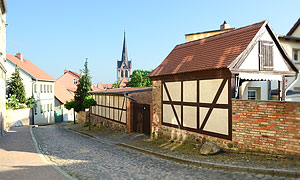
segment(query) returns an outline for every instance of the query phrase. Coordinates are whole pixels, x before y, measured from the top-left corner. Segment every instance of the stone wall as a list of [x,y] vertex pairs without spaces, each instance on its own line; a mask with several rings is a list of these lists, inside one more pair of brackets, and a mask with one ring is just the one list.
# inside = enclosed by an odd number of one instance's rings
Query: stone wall
[[135,101],[140,104],[151,104],[152,102],[152,92],[150,91],[145,91],[143,92],[132,93],[128,95],[133,98],[137,100]]
[[153,98],[153,108],[152,133],[153,137],[158,138],[162,137],[179,141],[189,141],[195,143],[202,143],[206,141],[213,142],[226,149],[248,151],[264,152],[269,153],[281,154],[300,155],[300,102],[259,101],[237,100],[232,100],[233,109],[232,110],[232,141],[209,136],[176,128],[161,125],[161,81],[153,81],[152,100]]
[[[104,118],[91,114],[91,125],[97,126],[100,127],[105,127],[109,129],[114,130],[126,132],[127,131],[126,129],[126,125],[124,124],[118,123],[111,120],[109,120],[105,118]],[[88,115],[87,117],[87,122],[88,120]]]
[[81,124],[88,123],[88,119],[87,119],[89,112],[90,111],[79,111],[81,112],[77,112],[77,123]]

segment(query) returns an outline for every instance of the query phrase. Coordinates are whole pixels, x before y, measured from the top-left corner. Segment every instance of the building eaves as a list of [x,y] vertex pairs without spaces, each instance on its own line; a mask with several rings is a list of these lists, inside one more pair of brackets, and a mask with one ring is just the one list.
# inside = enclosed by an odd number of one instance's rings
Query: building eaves
[[300,41],[300,38],[298,37],[291,36],[283,35],[279,35],[278,38],[282,39],[291,40]]

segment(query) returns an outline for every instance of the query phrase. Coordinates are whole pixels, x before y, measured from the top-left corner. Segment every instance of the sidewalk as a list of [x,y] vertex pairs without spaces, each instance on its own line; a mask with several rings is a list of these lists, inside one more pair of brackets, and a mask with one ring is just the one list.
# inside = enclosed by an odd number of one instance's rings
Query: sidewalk
[[274,176],[280,176],[296,178],[300,178],[300,163],[299,159],[290,159],[275,157],[267,155],[257,155],[233,153],[221,153],[217,155],[207,156],[200,155],[198,150],[192,144],[183,144],[162,140],[153,140],[141,134],[140,136],[135,133],[123,133],[111,131],[110,135],[105,128],[96,128],[89,131],[79,125],[67,127],[71,130],[101,141],[108,140],[112,143],[114,143],[126,148],[132,149],[137,151],[155,156],[161,158],[185,164],[207,168],[221,170],[236,172],[245,172],[259,174],[266,174]]
[[18,127],[12,128],[1,137],[0,138],[0,180],[13,179],[29,179],[33,180],[38,179],[48,180],[56,179],[61,180],[68,179],[67,177],[57,170],[49,163],[43,159],[43,156],[39,154],[36,150],[34,142],[32,138],[29,125],[24,127]]

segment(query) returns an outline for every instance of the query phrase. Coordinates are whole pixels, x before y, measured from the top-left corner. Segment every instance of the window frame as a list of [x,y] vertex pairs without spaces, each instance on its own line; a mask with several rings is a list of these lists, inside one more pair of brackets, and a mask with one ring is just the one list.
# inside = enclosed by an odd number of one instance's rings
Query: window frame
[[[258,100],[258,90],[255,88],[248,88],[247,94],[248,92],[247,96],[247,99],[250,100]],[[249,92],[254,92],[254,96],[255,94],[254,99],[250,98],[249,97]]]
[[[263,40],[259,41],[259,71],[273,71],[274,67],[274,45],[273,41],[268,41]],[[272,48],[269,48],[270,47]],[[268,51],[269,50],[271,51]],[[270,58],[272,59],[269,59]]]
[[[292,58],[295,63],[299,63],[299,56],[300,52],[299,54],[300,50],[300,49],[293,48],[292,51]],[[294,52],[298,53],[297,54],[297,59],[294,58]]]

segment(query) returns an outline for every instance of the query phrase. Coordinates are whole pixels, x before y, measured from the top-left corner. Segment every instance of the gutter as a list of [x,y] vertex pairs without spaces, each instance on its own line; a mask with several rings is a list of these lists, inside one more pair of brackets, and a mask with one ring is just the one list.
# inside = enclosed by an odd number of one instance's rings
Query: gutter
[[300,76],[299,72],[297,72],[296,75],[295,79],[285,90],[285,97],[287,94],[288,90],[290,90],[292,86],[294,86],[297,81],[299,80]]
[[124,93],[124,96],[129,99],[134,101],[135,103],[136,101],[137,100],[132,97],[128,96],[128,93]]

